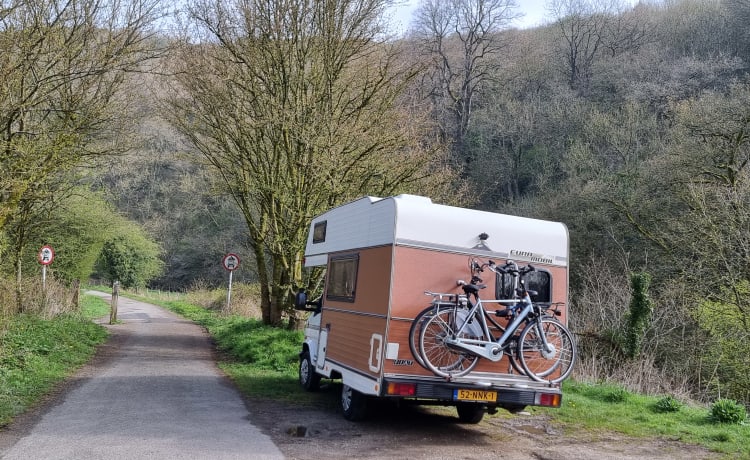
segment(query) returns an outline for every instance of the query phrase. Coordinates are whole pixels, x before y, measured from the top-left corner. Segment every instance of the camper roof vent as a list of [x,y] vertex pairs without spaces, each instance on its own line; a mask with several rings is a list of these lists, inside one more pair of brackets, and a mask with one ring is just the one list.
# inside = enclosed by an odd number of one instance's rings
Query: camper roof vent
[[396,198],[403,200],[416,201],[420,201],[426,203],[432,203],[432,200],[430,198],[417,195],[407,194],[401,194],[396,196]]

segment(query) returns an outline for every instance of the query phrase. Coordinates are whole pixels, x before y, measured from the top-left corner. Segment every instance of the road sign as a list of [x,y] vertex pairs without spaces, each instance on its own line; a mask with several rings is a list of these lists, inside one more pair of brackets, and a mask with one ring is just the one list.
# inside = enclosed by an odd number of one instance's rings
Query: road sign
[[239,267],[240,261],[239,257],[235,253],[230,253],[223,257],[222,263],[223,267],[230,272],[235,270]]
[[45,266],[49,265],[53,262],[55,253],[52,247],[48,245],[44,245],[40,250],[38,255],[38,259],[39,263]]

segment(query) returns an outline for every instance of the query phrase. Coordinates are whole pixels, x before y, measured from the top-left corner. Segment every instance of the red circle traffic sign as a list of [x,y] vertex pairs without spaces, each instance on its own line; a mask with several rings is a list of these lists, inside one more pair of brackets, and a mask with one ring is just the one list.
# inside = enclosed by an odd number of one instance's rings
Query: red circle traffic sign
[[226,254],[222,260],[222,264],[225,269],[229,271],[234,271],[239,267],[240,261],[239,257],[235,253]]
[[38,260],[40,264],[44,265],[48,265],[53,262],[55,253],[52,247],[48,245],[44,245],[40,250],[38,256]]

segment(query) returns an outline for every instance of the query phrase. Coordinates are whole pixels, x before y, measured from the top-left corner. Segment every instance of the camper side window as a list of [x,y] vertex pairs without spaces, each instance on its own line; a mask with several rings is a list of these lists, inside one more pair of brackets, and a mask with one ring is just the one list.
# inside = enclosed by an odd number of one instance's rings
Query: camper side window
[[[551,277],[549,272],[537,268],[535,271],[527,273],[524,277],[527,289],[537,291],[538,294],[532,300],[536,302],[546,303],[551,302]],[[496,280],[496,299],[511,299],[513,295],[514,283],[514,277],[507,274],[498,273]]]
[[326,298],[330,300],[334,300],[354,302],[355,298],[359,255],[348,255],[346,256],[332,258],[329,264],[327,276]]

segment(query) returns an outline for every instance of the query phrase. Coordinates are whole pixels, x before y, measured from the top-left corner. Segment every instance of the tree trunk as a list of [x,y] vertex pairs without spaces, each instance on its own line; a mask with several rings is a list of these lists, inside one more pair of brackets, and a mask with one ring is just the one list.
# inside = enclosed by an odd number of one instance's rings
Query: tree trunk
[[261,244],[254,244],[253,246],[256,262],[261,293],[261,311],[263,324],[269,325],[272,324],[271,307],[271,294],[269,290],[269,279],[265,253]]
[[271,297],[270,301],[272,325],[277,326],[281,325],[283,307],[281,303],[283,298],[281,285],[282,283],[282,275],[284,271],[282,266],[277,257],[273,261],[273,282],[271,287],[270,285]]
[[16,284],[15,288],[16,300],[16,311],[21,312],[23,311],[22,284],[22,263],[20,253],[16,251],[16,257],[14,262],[16,274]]
[[[296,293],[293,291],[295,287],[298,289],[303,286],[303,278],[302,274],[303,262],[303,252],[298,251],[295,255],[291,272],[292,274],[292,278],[291,283],[292,289],[289,290],[289,294],[292,298]],[[289,319],[288,330],[301,330],[304,328],[303,313],[295,310],[289,309]],[[293,300],[290,298],[288,303],[292,304]]]

